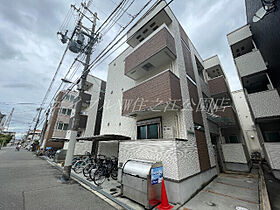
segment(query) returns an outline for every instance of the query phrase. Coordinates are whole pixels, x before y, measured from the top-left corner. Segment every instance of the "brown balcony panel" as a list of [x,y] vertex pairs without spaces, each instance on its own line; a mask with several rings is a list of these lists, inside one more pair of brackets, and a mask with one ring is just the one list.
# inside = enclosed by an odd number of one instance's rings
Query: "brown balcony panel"
[[131,78],[136,80],[148,74],[154,70],[157,67],[164,65],[170,62],[176,58],[175,40],[166,28],[163,28],[155,34],[142,45],[126,57],[125,62],[125,75]]
[[234,111],[232,106],[229,106],[224,108],[220,108],[220,109],[215,111],[215,115],[221,116],[220,117],[218,120],[219,123],[222,127],[233,126],[237,125],[236,117],[236,113]]
[[217,77],[208,81],[208,85],[209,87],[210,93],[212,97],[222,95],[225,93],[229,93],[230,92],[228,88],[224,77],[222,76],[218,76],[220,77]]
[[160,111],[164,110],[169,103],[168,109],[174,108],[178,108],[182,106],[180,83],[179,78],[170,71],[165,72],[160,74],[138,85],[133,88],[128,90],[123,93],[123,103],[122,114],[125,116],[133,115],[137,113],[149,111]]

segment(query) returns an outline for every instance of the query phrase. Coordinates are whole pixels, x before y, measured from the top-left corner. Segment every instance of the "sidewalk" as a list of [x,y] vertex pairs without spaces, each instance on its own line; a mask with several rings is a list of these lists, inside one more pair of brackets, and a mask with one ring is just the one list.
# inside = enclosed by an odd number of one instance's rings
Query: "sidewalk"
[[[93,181],[89,181],[86,177],[84,177],[82,173],[78,174],[72,171],[71,176],[74,180],[79,182],[80,184],[84,184],[83,187],[91,189],[91,191],[105,201],[112,205],[114,203],[115,203],[114,207],[118,209],[139,210],[144,210],[145,208],[141,205],[127,198],[123,197],[120,195],[121,191],[120,187],[121,187],[120,183],[119,183],[115,180],[111,179],[109,180],[105,180],[101,187],[95,185]],[[64,169],[61,165],[54,162],[50,159],[44,156],[40,157],[46,160],[52,165],[56,167],[60,170]],[[118,204],[119,208],[115,206]]]
[[241,210],[258,210],[259,208],[258,179],[257,175],[250,174],[246,176],[247,175],[229,174],[221,174],[209,184],[182,207],[179,209],[186,210],[228,210],[232,209]]
[[[250,174],[221,174],[217,177],[203,189],[179,209],[184,210],[226,210],[230,209],[243,210],[260,210],[259,202],[258,175]],[[92,182],[88,181],[82,174],[77,174],[73,172],[71,174],[72,178],[81,182],[92,189],[96,193],[100,193],[105,199],[110,200],[116,203],[125,209],[144,210],[144,207],[138,204],[133,201],[126,198],[120,196],[120,185],[116,180],[105,181],[101,188],[97,186]],[[47,161],[54,164],[62,170],[62,167],[49,160]],[[179,207],[178,204],[175,209]]]

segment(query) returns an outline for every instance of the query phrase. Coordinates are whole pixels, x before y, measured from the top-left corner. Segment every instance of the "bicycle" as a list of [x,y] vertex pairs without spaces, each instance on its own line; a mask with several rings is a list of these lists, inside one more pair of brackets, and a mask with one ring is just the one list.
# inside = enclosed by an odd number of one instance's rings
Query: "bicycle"
[[88,164],[90,160],[91,162],[91,155],[89,154],[88,156],[83,159],[76,161],[76,162],[73,167],[74,172],[78,174],[82,172],[84,168],[87,164],[87,162]]
[[[97,186],[99,186],[103,184],[106,178],[109,179],[110,177],[115,180],[117,180],[118,170],[117,166],[117,162],[118,162],[116,157],[111,157],[113,158],[105,158],[100,164],[97,168],[94,173],[94,176],[92,177],[91,178]],[[92,174],[93,173],[90,173],[90,177]]]

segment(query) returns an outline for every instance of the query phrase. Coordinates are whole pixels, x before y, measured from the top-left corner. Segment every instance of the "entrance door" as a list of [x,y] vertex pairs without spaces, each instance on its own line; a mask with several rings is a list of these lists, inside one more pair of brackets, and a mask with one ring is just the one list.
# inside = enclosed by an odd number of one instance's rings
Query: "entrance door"
[[223,162],[221,150],[219,139],[219,136],[215,134],[211,133],[210,133],[212,145],[214,146],[214,149],[217,162],[219,171],[221,172],[225,171],[223,169]]

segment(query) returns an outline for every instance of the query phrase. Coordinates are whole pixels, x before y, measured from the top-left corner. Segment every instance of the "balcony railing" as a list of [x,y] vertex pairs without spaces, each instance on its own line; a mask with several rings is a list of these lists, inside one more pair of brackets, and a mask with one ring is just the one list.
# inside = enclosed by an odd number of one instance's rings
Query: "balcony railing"
[[256,50],[236,58],[235,60],[238,71],[241,77],[247,76],[253,74],[267,70],[267,68],[263,58],[259,50]]
[[133,51],[126,57],[125,62],[125,75],[135,80],[137,80],[143,77],[148,75],[152,75],[154,70],[158,67],[162,66],[169,63],[175,59],[176,55],[175,40],[166,27],[161,27],[161,29],[158,29],[158,32],[148,39],[140,46]]
[[181,90],[180,85],[180,79],[169,70],[164,72],[163,72],[148,80],[143,82],[136,86],[128,90],[123,93],[123,101],[122,114],[126,116],[132,116],[136,114],[141,114],[142,112],[163,111],[167,111],[171,109],[174,110],[174,109],[181,108],[182,104]]
[[232,106],[227,106],[225,107],[214,111],[216,112],[212,113],[207,113],[207,117],[210,121],[214,122],[214,123],[219,125],[219,127],[223,128],[235,126],[238,126],[236,113],[233,108]]
[[248,95],[248,99],[255,119],[265,118],[272,117],[280,116],[280,100],[279,95],[276,89],[272,89],[274,90],[270,90],[249,94]]

